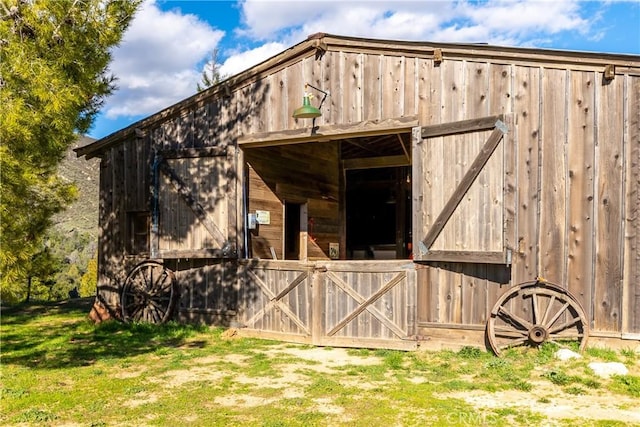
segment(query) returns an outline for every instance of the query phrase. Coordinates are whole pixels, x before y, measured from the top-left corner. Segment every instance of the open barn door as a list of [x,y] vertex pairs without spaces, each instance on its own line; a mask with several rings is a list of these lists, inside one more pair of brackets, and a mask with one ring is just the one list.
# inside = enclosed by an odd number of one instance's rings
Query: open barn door
[[236,213],[235,204],[236,197],[235,186],[233,149],[224,147],[211,147],[199,149],[186,149],[157,152],[154,164],[154,188],[151,248],[152,258],[237,258],[237,251],[235,236]]
[[513,142],[510,138],[511,117],[493,116],[484,118],[417,128],[413,130],[413,235],[414,259],[420,261],[439,261],[510,264],[514,235],[515,186],[514,179],[515,158]]

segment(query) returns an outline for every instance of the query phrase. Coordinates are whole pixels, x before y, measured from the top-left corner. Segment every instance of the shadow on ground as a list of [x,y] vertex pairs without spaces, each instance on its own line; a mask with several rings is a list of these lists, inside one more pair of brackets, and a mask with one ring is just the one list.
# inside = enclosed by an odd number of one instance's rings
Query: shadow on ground
[[209,329],[205,326],[185,325],[171,322],[163,325],[143,324],[127,324],[116,321],[110,321],[95,325],[87,318],[94,298],[86,298],[55,303],[27,304],[2,309],[2,321],[0,327],[0,334],[2,342],[1,363],[19,365],[30,368],[46,369],[70,368],[91,365],[100,360],[128,357],[155,351],[163,347],[189,346],[203,347],[207,343],[200,341],[187,343],[187,338]]

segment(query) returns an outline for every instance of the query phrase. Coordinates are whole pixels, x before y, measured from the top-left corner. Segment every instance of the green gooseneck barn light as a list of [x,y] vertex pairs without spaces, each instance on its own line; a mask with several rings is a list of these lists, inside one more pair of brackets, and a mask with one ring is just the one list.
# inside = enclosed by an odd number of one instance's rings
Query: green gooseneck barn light
[[[320,109],[325,100],[328,95],[327,92],[312,85],[306,82],[305,87],[305,92],[303,98],[303,105],[295,110],[292,117],[297,119],[304,118],[312,118],[314,119],[321,116],[322,114]],[[306,90],[310,87],[320,92],[324,95],[317,109],[311,103],[312,94]]]

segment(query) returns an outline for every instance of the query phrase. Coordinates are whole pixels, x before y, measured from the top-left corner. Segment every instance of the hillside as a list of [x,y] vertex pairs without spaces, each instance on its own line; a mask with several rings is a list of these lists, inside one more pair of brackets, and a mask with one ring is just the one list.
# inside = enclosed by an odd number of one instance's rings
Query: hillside
[[59,167],[59,174],[67,180],[75,183],[78,188],[78,199],[64,211],[54,217],[54,227],[59,231],[64,233],[71,232],[75,230],[81,233],[88,233],[97,238],[98,232],[99,181],[99,159],[86,160],[82,158],[77,158],[73,149],[90,143],[95,140],[83,135],[69,150],[65,158]]

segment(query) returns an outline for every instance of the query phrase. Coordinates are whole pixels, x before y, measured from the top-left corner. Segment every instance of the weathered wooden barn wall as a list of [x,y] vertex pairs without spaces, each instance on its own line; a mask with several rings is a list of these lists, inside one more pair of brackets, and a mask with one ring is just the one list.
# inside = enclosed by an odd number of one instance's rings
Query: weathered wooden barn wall
[[[432,90],[439,108],[429,109],[431,120],[442,123],[503,113],[513,113],[515,120],[513,128],[516,160],[516,204],[508,208],[515,209],[516,241],[510,282],[505,280],[504,266],[473,264],[436,264],[428,267],[421,276],[429,289],[422,289],[420,322],[427,328],[431,323],[483,325],[502,284],[523,282],[539,276],[568,288],[582,304],[596,332],[638,331],[622,315],[623,310],[636,317],[637,305],[623,301],[625,293],[633,299],[638,292],[638,275],[623,275],[625,257],[635,258],[638,251],[625,250],[625,236],[635,236],[635,215],[625,205],[635,200],[624,196],[638,184],[632,181],[634,167],[625,167],[633,158],[634,145],[638,144],[637,118],[638,76],[621,74],[609,81],[603,79],[602,70],[585,70],[574,64],[558,64],[539,66],[486,64],[467,61],[445,61],[441,66],[440,90]],[[448,164],[462,166],[471,162],[475,153],[456,152],[454,145],[445,145],[441,154]],[[469,243],[460,230],[450,230],[461,246]],[[471,228],[483,228],[482,223],[477,221]],[[479,190],[483,184],[480,179],[474,186]],[[457,74],[457,82],[446,81]],[[472,218],[467,212],[463,217],[468,221]],[[499,149],[492,158],[500,159]]]
[[[212,174],[211,179],[230,183],[225,230],[239,257],[244,257],[244,227],[242,189],[248,178],[249,211],[269,202],[276,212],[281,201],[298,197],[309,201],[309,217],[322,218],[321,252],[311,256],[326,256],[326,244],[342,233],[340,206],[326,201],[324,191],[301,183],[298,172],[313,170],[328,187],[330,202],[340,188],[339,141],[343,136],[409,132],[411,126],[424,127],[500,115],[509,127],[506,135],[469,191],[469,198],[443,230],[444,236],[463,250],[499,249],[500,241],[508,243],[512,264],[442,261],[417,262],[416,333],[435,336],[435,327],[480,331],[495,300],[512,285],[541,276],[568,288],[583,304],[595,335],[640,334],[640,221],[637,214],[640,203],[640,62],[634,57],[498,48],[485,46],[387,42],[326,36],[302,44],[222,85],[180,103],[94,145],[95,153],[101,155],[100,285],[115,305],[119,286],[130,266],[147,255],[127,253],[127,212],[151,211],[151,168],[154,150],[196,150],[189,155],[195,161],[173,160],[186,182],[193,193],[216,184],[189,180],[202,174],[202,168],[227,168],[224,175]],[[439,185],[414,177],[414,197],[438,197],[441,205],[490,132],[471,137],[468,143],[444,144],[445,139],[433,138],[443,162],[415,158],[430,175],[451,173],[451,179]],[[189,264],[178,268],[192,287],[181,302],[184,312],[215,304],[213,295],[236,291],[214,289],[231,269],[211,260],[212,265]],[[179,214],[164,206],[165,231],[189,238],[163,241],[159,249],[176,252],[197,251],[210,247],[204,230],[191,228],[188,207]],[[292,114],[302,100],[305,81],[329,92],[312,136],[310,120],[293,120]],[[200,158],[197,150],[205,147],[229,147],[224,161]],[[276,173],[265,166],[274,161],[289,166]],[[614,79],[605,79],[603,75],[606,65],[615,65]],[[277,230],[266,242],[281,251]],[[240,172],[247,159],[250,167],[247,176]],[[322,150],[304,151],[315,141]],[[437,204],[422,213],[433,217]],[[206,191],[197,197],[217,199]],[[253,246],[256,255],[271,257]],[[322,158],[316,164],[303,156]],[[293,187],[284,185],[295,174]],[[165,178],[163,191],[172,192]],[[414,229],[414,238],[427,231]],[[505,236],[505,223],[513,235]],[[313,92],[316,104],[322,94]],[[169,205],[181,203],[176,196]]]
[[279,259],[283,259],[283,202],[305,203],[308,218],[307,231],[308,237],[306,251],[308,258],[329,258],[329,242],[339,242],[339,211],[338,207],[339,189],[339,152],[337,143],[312,143],[287,146],[247,149],[244,157],[250,169],[248,194],[249,200],[249,213],[258,210],[266,210],[271,212],[271,225],[260,225],[258,229],[250,233],[253,257],[271,258],[269,248],[273,247]]
[[114,311],[118,305],[120,288],[130,268],[144,258],[127,257],[128,236],[127,229],[127,212],[149,211],[150,150],[148,145],[140,144],[134,138],[130,138],[113,147],[103,155],[100,165],[99,214],[100,229],[98,251],[99,268],[98,275],[98,294]]
[[[619,67],[613,80],[603,78],[605,62],[558,54],[502,57],[496,52],[477,51],[448,53],[445,49],[442,62],[433,61],[432,52],[404,52],[400,49],[374,50],[355,45],[331,48],[319,59],[310,55],[264,78],[259,85],[265,89],[269,108],[256,108],[248,121],[240,124],[241,135],[283,131],[283,138],[309,125],[290,116],[299,105],[305,81],[331,93],[316,124],[322,127],[416,116],[422,127],[507,113],[514,119],[510,131],[515,159],[513,206],[515,234],[512,266],[470,263],[431,263],[421,267],[419,317],[422,324],[483,325],[496,299],[510,285],[540,277],[567,287],[582,303],[596,331],[623,332],[622,311],[629,312],[624,329],[637,331],[637,300],[639,277],[630,271],[637,261],[628,236],[635,236],[635,214],[630,210],[637,183],[633,181],[638,137],[637,129],[638,69]],[[474,159],[480,140],[454,152],[443,147],[440,171],[454,165],[460,172]],[[486,229],[479,221],[497,222],[496,210],[486,211],[488,216],[470,216],[473,205],[458,214],[470,228]],[[489,169],[502,167],[501,147],[489,161]],[[444,231],[464,245],[473,243],[450,227]],[[497,193],[493,203],[505,203]],[[482,178],[473,191],[482,191]],[[630,274],[623,275],[625,261]]]
[[[172,114],[148,127],[132,134],[120,143],[110,146],[101,154],[99,265],[98,295],[116,314],[119,309],[119,293],[129,271],[139,262],[152,257],[153,233],[143,252],[135,249],[132,216],[139,212],[148,215],[147,227],[150,227],[154,209],[152,194],[156,185],[158,197],[158,229],[155,257],[168,260],[167,265],[173,265],[179,282],[189,284],[181,293],[180,308],[184,319],[224,311],[218,306],[224,301],[234,304],[226,310],[234,310],[238,299],[229,297],[228,285],[219,279],[227,280],[232,269],[226,264],[220,264],[217,252],[227,243],[233,252],[225,255],[233,259],[242,249],[243,230],[238,231],[238,199],[242,193],[236,189],[242,182],[237,173],[237,153],[230,134],[232,129],[229,118],[232,100],[222,97],[195,106],[191,109]],[[224,243],[217,241],[210,233],[211,224],[204,223],[185,201],[185,194],[190,194],[202,208],[207,217],[223,235]],[[158,167],[154,183],[153,164],[158,159],[162,160],[164,167]],[[212,298],[214,294],[224,295],[223,299]],[[197,258],[214,258],[205,262]]]

